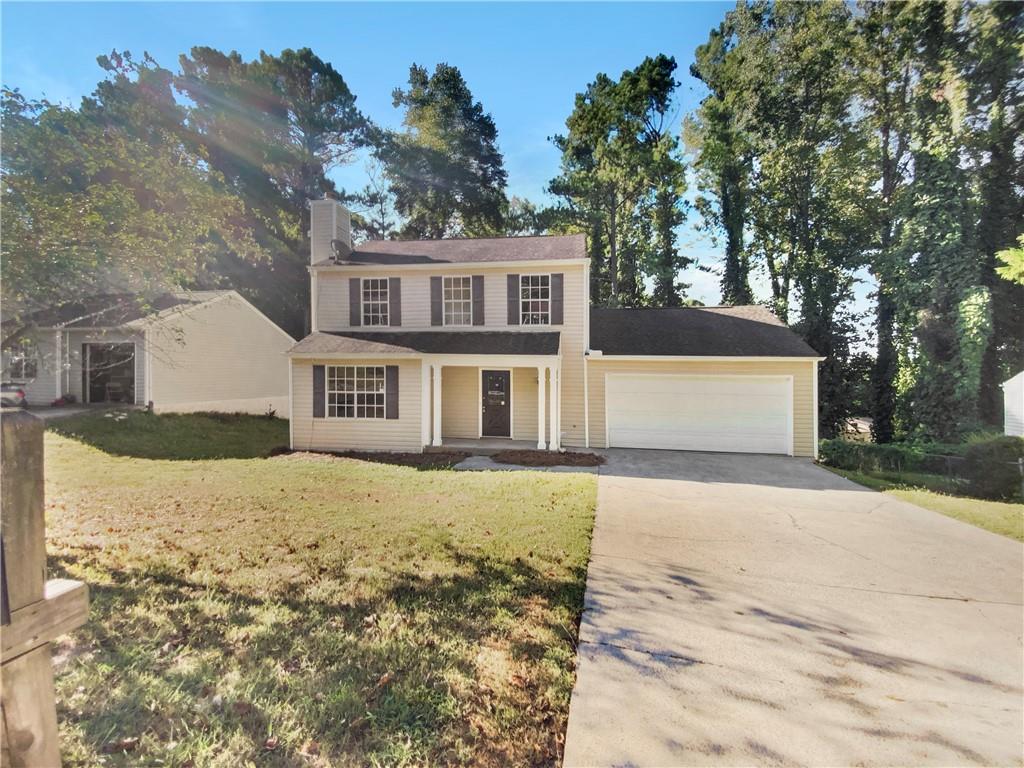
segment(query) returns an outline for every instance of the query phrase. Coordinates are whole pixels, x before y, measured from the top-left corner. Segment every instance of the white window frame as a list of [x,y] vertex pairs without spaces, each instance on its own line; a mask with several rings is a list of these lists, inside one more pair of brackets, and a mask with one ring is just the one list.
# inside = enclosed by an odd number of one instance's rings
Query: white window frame
[[[551,326],[551,273],[528,273],[519,275],[519,291],[520,325],[530,325]],[[540,298],[536,299],[524,297],[524,290],[528,290],[534,286],[524,285],[525,281],[535,278],[547,278],[547,298]],[[546,308],[537,312],[530,312],[525,309],[526,303],[530,301],[545,302]],[[533,314],[546,314],[546,320],[542,322],[527,321],[527,317]],[[537,288],[544,288],[538,284]]]
[[[15,383],[22,383],[31,381],[38,377],[39,358],[38,351],[38,346],[34,338],[26,337],[19,340],[6,350],[8,361],[8,378]],[[27,374],[24,367],[30,363],[32,367],[31,375]],[[21,369],[16,374],[16,366]]]
[[[390,313],[389,309],[390,289],[389,278],[375,278],[361,278],[360,287],[361,317],[362,325],[366,327],[385,327],[390,326]],[[383,298],[370,301],[367,297],[367,290],[377,290]],[[373,288],[366,285],[371,281],[383,284],[383,288],[379,287]],[[371,311],[371,308],[377,309],[375,313]]]
[[[387,384],[386,365],[328,365],[325,369],[325,408],[324,413],[327,418],[351,421],[379,421],[387,418]],[[369,370],[379,371],[381,389],[360,389],[358,383],[362,377],[365,382],[369,377],[364,373]],[[350,390],[331,388],[332,380],[338,381],[350,378],[354,387]],[[341,403],[331,403],[331,394],[342,395],[352,395],[352,405]],[[365,402],[360,406],[359,399],[360,395],[379,397],[381,402],[370,405]],[[380,415],[359,415],[359,407],[379,409]],[[332,371],[351,369],[351,377],[344,375],[332,375]],[[338,412],[343,408],[352,407],[352,416]],[[360,378],[360,369],[364,372]],[[377,378],[376,372],[373,378]]]
[[[455,275],[451,276],[442,276],[442,325],[448,327],[465,327],[472,326],[474,321],[473,307],[472,276],[462,275]],[[468,322],[460,323],[448,322],[448,310],[449,302],[461,304],[468,303]],[[447,297],[448,281],[456,281],[454,280],[468,281],[469,290],[468,299],[450,299]]]

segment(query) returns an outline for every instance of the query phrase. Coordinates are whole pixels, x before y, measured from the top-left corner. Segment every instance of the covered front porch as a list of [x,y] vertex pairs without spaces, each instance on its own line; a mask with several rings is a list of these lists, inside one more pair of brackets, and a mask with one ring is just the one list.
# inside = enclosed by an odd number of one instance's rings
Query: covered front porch
[[516,448],[534,448],[542,450],[559,450],[561,446],[560,391],[560,360],[558,356],[494,355],[449,355],[425,357],[422,362],[421,427],[424,447],[491,452]]

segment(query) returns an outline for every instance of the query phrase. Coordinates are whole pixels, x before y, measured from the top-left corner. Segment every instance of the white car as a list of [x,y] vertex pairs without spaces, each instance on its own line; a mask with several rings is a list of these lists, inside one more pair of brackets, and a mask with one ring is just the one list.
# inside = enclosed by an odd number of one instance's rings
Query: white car
[[10,382],[5,382],[0,385],[0,404],[4,407],[25,407],[27,403],[24,390],[21,385]]

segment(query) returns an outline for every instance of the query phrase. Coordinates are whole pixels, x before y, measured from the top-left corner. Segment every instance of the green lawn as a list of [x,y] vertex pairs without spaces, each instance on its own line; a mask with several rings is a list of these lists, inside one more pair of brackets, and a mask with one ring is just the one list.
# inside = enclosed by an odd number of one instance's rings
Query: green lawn
[[144,411],[119,411],[113,410],[52,421],[49,427],[54,432],[84,441],[110,454],[152,459],[184,459],[253,458],[264,457],[274,448],[287,447],[289,440],[288,420],[232,414],[179,414],[154,415]]
[[900,481],[855,471],[824,467],[831,471],[858,483],[911,503],[1020,541],[1024,541],[1024,504],[993,501],[952,495],[918,485],[933,484],[938,488],[945,480],[941,478],[927,480],[936,476],[923,476],[915,478],[906,476]]
[[[246,427],[254,431],[252,454],[260,454],[275,441],[263,419],[239,419],[224,441],[209,432],[201,451],[188,423],[199,418],[138,415],[132,419],[151,419],[154,445],[95,416],[56,425],[110,451],[50,431],[46,436],[47,512],[50,575],[83,579],[92,588],[91,620],[57,649],[64,660],[56,677],[65,765],[233,766],[238,765],[541,765],[558,763],[574,675],[574,647],[583,594],[596,492],[592,475],[431,471],[320,456],[181,461],[161,423],[183,435],[181,455],[237,453]],[[136,458],[125,446],[147,456],[162,452],[166,459]]]

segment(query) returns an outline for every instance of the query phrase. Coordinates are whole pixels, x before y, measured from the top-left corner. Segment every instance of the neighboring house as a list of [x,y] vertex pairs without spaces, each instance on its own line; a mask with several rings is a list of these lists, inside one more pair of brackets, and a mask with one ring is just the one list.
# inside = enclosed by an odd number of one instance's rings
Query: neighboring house
[[67,395],[82,403],[120,402],[141,405],[151,404],[156,412],[210,411],[264,413],[273,408],[280,416],[288,416],[288,363],[284,354],[296,341],[233,290],[169,293],[148,301],[126,294],[99,296],[53,310],[45,310],[29,316],[27,326],[16,334],[5,328],[4,337],[13,336],[13,342],[3,349],[3,378],[23,385],[30,406],[43,406]]
[[1012,436],[1024,436],[1024,371],[1021,371],[1001,385],[1003,390],[1004,404],[1004,434]]
[[814,457],[817,443],[817,353],[762,306],[663,309],[591,309],[589,264],[583,235],[538,237],[368,242],[351,247],[349,211],[330,198],[311,202],[311,285],[313,332],[291,349],[291,441],[293,449],[414,451],[487,437],[529,442],[541,448],[610,446],[769,453]]

